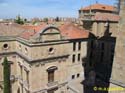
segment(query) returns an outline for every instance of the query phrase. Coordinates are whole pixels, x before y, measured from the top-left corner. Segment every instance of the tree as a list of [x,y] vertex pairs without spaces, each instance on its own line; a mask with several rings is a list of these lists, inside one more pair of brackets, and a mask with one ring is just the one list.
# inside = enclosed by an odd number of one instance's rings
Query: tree
[[3,71],[4,77],[3,75],[4,81],[4,93],[11,93],[11,89],[10,78],[10,65],[7,59],[7,57],[4,58],[3,67]]
[[44,22],[48,22],[48,18],[44,18],[44,20],[43,18]]
[[20,24],[24,24],[24,22],[19,15],[15,20],[16,23]]
[[59,17],[56,17],[55,20],[57,22],[61,21],[60,20]]
[[27,22],[27,19],[25,17],[24,22]]

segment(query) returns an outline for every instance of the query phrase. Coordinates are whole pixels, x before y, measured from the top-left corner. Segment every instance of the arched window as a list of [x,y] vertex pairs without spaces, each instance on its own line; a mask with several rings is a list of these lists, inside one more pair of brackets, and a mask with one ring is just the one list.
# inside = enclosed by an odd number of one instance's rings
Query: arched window
[[53,41],[58,40],[62,39],[61,38],[60,30],[56,27],[52,26],[49,26],[47,27],[40,32],[38,36],[40,37],[38,37],[40,41],[41,40],[44,42],[52,41],[55,40]]

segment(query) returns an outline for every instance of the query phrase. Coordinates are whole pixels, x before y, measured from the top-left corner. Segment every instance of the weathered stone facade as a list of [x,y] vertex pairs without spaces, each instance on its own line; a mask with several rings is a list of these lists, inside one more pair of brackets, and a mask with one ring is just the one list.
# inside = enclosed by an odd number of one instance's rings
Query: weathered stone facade
[[85,55],[86,57],[87,49],[87,37],[83,38],[71,39],[63,39],[62,34],[61,34],[59,29],[53,26],[48,26],[35,35],[29,40],[19,37],[11,37],[12,40],[9,41],[10,37],[9,38],[5,38],[6,36],[0,40],[0,64],[1,62],[0,69],[0,90],[2,93],[3,87],[3,68],[2,64],[4,56],[7,56],[8,60],[12,62],[11,67],[11,76],[12,78],[11,83],[12,89],[12,93],[70,93],[70,90],[67,88],[70,87],[69,82],[79,78],[83,78],[84,76],[84,69],[82,65],[82,59]]
[[[97,81],[99,79],[107,83],[98,85],[100,83],[95,84],[95,86],[98,86],[112,89],[113,88],[115,89],[111,91],[106,91],[103,93],[124,93],[123,89],[125,88],[125,82],[124,84],[125,77],[123,73],[125,73],[124,66],[124,59],[123,55],[125,55],[124,50],[124,37],[125,33],[124,32],[125,27],[124,23],[125,25],[124,19],[125,21],[125,0],[119,0],[120,12],[119,17],[118,19],[113,21],[112,18],[107,20],[106,21],[104,15],[106,12],[100,10],[100,14],[102,11],[102,15],[100,15],[100,19],[95,19],[95,14],[91,16],[90,11],[88,12],[88,16],[90,16],[89,20],[84,17],[80,19],[83,21],[83,27],[85,26],[84,23],[88,22],[91,23],[90,27],[88,27],[92,34],[93,33],[95,36],[95,38],[94,38],[88,42],[88,48],[87,57],[88,61],[85,63],[88,64],[88,67],[85,67],[88,75],[89,71],[94,70],[96,73],[96,77]],[[113,16],[119,16],[116,14],[114,15],[113,11],[112,13],[111,11],[110,14],[113,14]],[[109,18],[109,16],[106,16],[106,18]],[[101,93],[102,93],[102,91],[98,92]],[[85,15],[87,15],[86,12]],[[120,88],[122,89],[117,89]],[[86,77],[88,77],[87,75]],[[84,16],[84,13],[83,14]]]
[[125,55],[124,50],[125,50],[124,43],[125,37],[124,39],[125,31],[124,33],[125,25],[125,0],[119,0],[120,4],[120,12],[119,16],[120,14],[119,28],[117,32],[116,38],[117,37],[115,52],[114,62],[113,63],[112,74],[111,81],[112,83],[125,88],[125,75],[122,73],[125,73],[125,68],[124,70],[125,62],[124,64],[125,58],[123,56]]

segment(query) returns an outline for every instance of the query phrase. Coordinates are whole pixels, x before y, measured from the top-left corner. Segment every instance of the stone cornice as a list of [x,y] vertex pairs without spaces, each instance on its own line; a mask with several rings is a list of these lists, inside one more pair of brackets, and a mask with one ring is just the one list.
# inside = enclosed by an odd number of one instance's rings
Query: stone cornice
[[21,54],[22,53],[14,52],[7,52],[5,53],[0,53],[0,56],[10,55],[15,54],[22,58],[27,62],[31,64],[34,63],[38,62],[42,62],[43,60],[44,63],[53,62],[50,60],[54,60],[57,59],[55,60],[62,58],[66,58],[70,55],[69,54],[60,56],[53,57],[41,59],[37,59],[33,60],[35,59],[30,59],[26,56]]
[[33,42],[29,40],[24,39],[20,37],[14,37],[4,36],[0,36],[0,42],[14,41],[16,41],[28,46],[32,47],[36,46],[47,45],[52,45],[57,44],[70,43],[76,41],[80,41],[78,40],[83,41],[87,41],[88,39],[89,38],[85,38],[71,39],[57,40],[50,41],[42,42]]

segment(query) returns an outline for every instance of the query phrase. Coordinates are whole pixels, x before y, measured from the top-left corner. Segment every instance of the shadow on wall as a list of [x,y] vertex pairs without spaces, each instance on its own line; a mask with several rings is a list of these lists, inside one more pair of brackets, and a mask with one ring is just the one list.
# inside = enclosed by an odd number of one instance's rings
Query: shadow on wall
[[109,28],[110,26],[108,25],[106,30],[105,31],[103,36],[101,37],[97,37],[90,33],[89,38],[90,38],[87,44],[87,56],[81,60],[83,60],[84,75],[85,79],[85,80],[82,81],[84,82],[80,82],[83,84],[83,89],[84,93],[108,93],[108,90],[110,82],[110,77],[111,77],[113,61],[114,57],[114,53],[116,41],[116,37],[112,37],[110,31],[109,33]]

